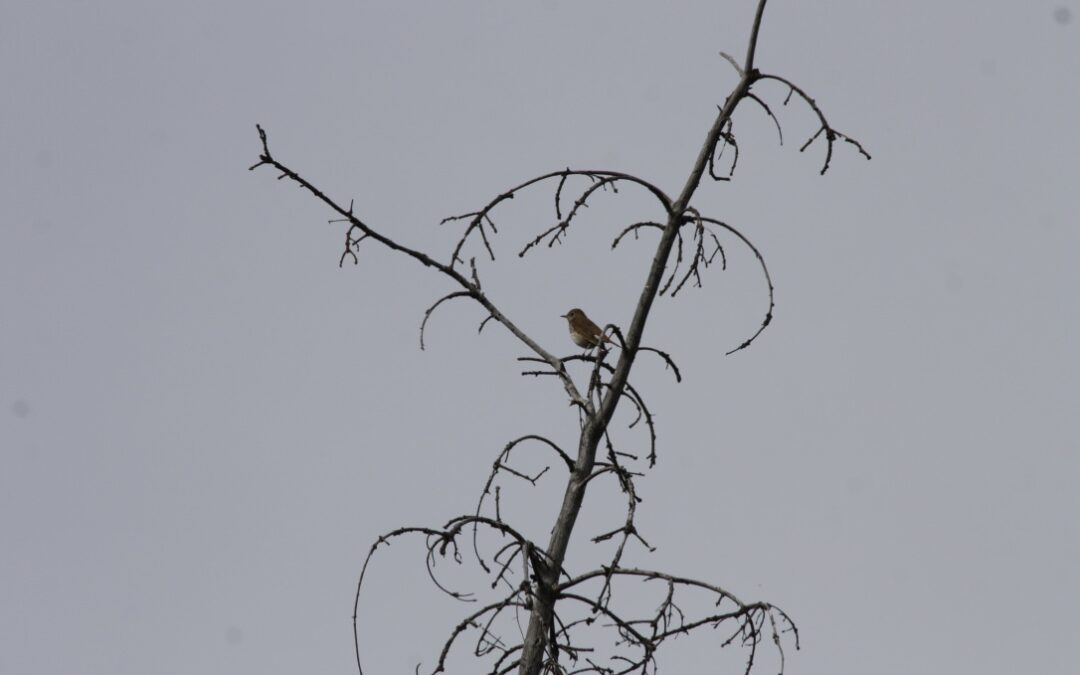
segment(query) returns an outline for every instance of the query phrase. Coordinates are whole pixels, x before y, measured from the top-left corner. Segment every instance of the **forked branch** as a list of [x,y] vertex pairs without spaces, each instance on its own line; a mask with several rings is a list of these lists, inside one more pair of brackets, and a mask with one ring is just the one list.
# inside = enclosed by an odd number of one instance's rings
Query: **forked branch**
[[[538,356],[554,368],[559,368],[559,360],[541,346],[514,323],[484,294],[478,282],[465,277],[451,265],[442,264],[424,253],[406,246],[382,234],[354,215],[352,202],[346,210],[314,185],[290,168],[273,157],[268,146],[267,134],[261,126],[256,126],[262,145],[262,152],[257,163],[251,166],[249,170],[269,165],[279,171],[279,179],[288,179],[296,183],[341,216],[343,220],[350,224],[346,242],[346,254],[351,253],[353,247],[363,239],[370,238],[390,249],[403,254],[417,261],[426,267],[434,269],[450,279],[463,289],[466,294],[487,310],[491,318],[502,324],[519,340]],[[558,376],[571,400],[584,406],[587,402],[578,392],[567,372],[561,371]],[[361,237],[354,237],[353,231],[360,231]]]

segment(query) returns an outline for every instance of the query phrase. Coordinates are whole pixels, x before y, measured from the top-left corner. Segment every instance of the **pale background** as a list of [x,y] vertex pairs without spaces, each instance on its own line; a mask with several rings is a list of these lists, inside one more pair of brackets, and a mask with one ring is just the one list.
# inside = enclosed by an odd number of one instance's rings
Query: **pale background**
[[[376,534],[402,524],[433,524],[472,509],[494,455],[509,438],[540,431],[571,445],[575,420],[554,382],[521,379],[513,358],[524,352],[496,325],[476,336],[479,309],[449,304],[431,320],[428,351],[418,351],[417,328],[424,308],[450,286],[408,260],[365,245],[358,266],[337,269],[343,231],[323,206],[267,171],[247,172],[259,152],[254,123],[267,127],[275,154],[390,235],[444,258],[457,230],[435,227],[440,217],[470,210],[528,176],[568,166],[634,171],[676,193],[734,76],[717,51],[743,54],[754,2],[65,2],[6,0],[0,9],[0,666],[2,674],[274,674],[354,672],[349,616],[358,566]],[[749,104],[736,115],[742,155],[734,183],[702,185],[696,206],[741,228],[765,253],[777,288],[776,320],[754,346],[729,358],[721,355],[753,331],[764,307],[763,284],[750,256],[728,241],[730,271],[709,270],[704,286],[658,304],[645,341],[672,352],[687,375],[678,386],[656,361],[642,360],[633,374],[658,416],[661,463],[641,484],[640,528],[658,552],[631,549],[627,562],[708,578],[747,598],[776,601],[799,621],[805,647],[788,658],[787,673],[1073,673],[1080,620],[1080,480],[1078,250],[1080,7],[1072,2],[770,2],[757,63],[806,87],[837,128],[865,142],[873,162],[839,145],[829,174],[818,176],[824,146],[796,151],[815,121],[778,86],[760,88],[786,124],[782,148],[770,121]],[[503,210],[498,264],[482,273],[495,300],[547,347],[571,354],[560,313],[579,305],[600,321],[628,325],[654,238],[607,253],[607,242],[644,200],[602,198],[583,215],[566,246],[518,261],[519,242],[553,220],[549,191]],[[446,633],[471,608],[453,605],[428,584],[415,541],[377,559],[363,621],[371,673],[410,673],[418,661],[430,667]],[[523,527],[545,542],[559,481],[511,494]],[[570,562],[588,551],[587,537],[617,525],[617,492],[599,490],[586,501]],[[660,656],[661,672],[717,672],[708,634]],[[638,432],[619,432],[626,450],[641,450]],[[724,666],[737,673],[743,655],[731,649]],[[478,671],[465,655],[456,672]]]

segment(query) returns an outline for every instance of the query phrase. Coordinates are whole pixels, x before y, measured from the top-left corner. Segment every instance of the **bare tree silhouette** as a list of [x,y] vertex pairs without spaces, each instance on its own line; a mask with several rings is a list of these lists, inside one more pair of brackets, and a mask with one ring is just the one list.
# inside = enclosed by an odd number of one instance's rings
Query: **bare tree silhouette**
[[[268,165],[327,205],[347,227],[339,265],[356,258],[357,247],[369,240],[406,256],[452,280],[459,289],[439,298],[424,312],[419,332],[423,350],[425,326],[435,310],[450,299],[469,299],[487,310],[480,331],[492,320],[504,326],[531,352],[520,358],[526,376],[557,378],[579,415],[580,435],[574,456],[543,435],[529,434],[507,443],[495,460],[474,513],[457,516],[440,527],[405,527],[383,534],[370,548],[357,585],[353,617],[357,666],[361,670],[361,643],[355,627],[361,592],[372,556],[382,546],[407,535],[421,535],[427,541],[427,567],[433,583],[455,599],[473,601],[472,595],[449,589],[436,575],[436,562],[445,556],[462,563],[461,536],[469,536],[477,565],[504,594],[475,610],[453,628],[431,672],[444,672],[451,649],[469,631],[478,634],[473,651],[493,674],[584,673],[620,674],[657,672],[656,651],[667,639],[705,627],[722,629],[721,647],[737,642],[747,648],[746,673],[752,669],[763,639],[774,643],[783,673],[785,636],[799,647],[797,627],[785,612],[767,601],[746,602],[720,586],[663,572],[623,565],[628,542],[635,541],[652,550],[634,524],[639,499],[634,480],[643,474],[630,468],[646,461],[649,468],[656,462],[655,419],[641,394],[628,380],[638,354],[655,354],[681,380],[681,373],[669,354],[640,342],[656,296],[679,293],[688,284],[701,287],[703,271],[714,264],[727,268],[723,238],[733,238],[753,251],[768,284],[768,306],[758,328],[728,354],[748,347],[773,319],[773,284],[761,253],[736,227],[698,212],[690,203],[705,174],[718,182],[732,179],[738,157],[733,115],[743,101],[752,101],[773,121],[783,144],[782,125],[765,98],[776,93],[765,85],[778,82],[785,90],[782,105],[800,99],[820,121],[820,127],[799,149],[804,151],[823,135],[826,144],[822,175],[828,170],[836,140],[842,140],[870,159],[860,143],[833,128],[814,99],[790,80],[755,69],[755,56],[766,0],[759,0],[743,62],[721,53],[740,75],[708,132],[684,185],[675,198],[643,178],[615,171],[568,168],[532,178],[501,193],[477,211],[445,219],[443,223],[463,223],[461,236],[446,262],[395,241],[358,216],[351,201],[346,208],[271,154],[265,130],[257,126],[263,149],[254,169]],[[613,352],[603,344],[585,353],[559,358],[523,331],[484,291],[475,257],[464,258],[467,246],[474,241],[494,261],[490,239],[497,234],[496,210],[519,193],[542,184],[554,184],[555,224],[540,232],[518,252],[521,257],[538,248],[560,243],[580,212],[597,192],[628,187],[650,194],[664,218],[631,223],[613,239],[612,249],[628,236],[655,229],[660,238],[628,331],[609,324],[604,329],[620,346],[613,364],[607,358]],[[530,540],[502,517],[497,479],[504,476],[535,485],[550,466],[534,476],[515,466],[511,456],[524,444],[551,454],[567,471],[564,499],[545,547]],[[619,527],[593,538],[593,542],[616,541],[615,552],[605,565],[580,573],[564,568],[568,544],[586,492],[595,478],[612,477],[626,497],[626,515]],[[617,449],[608,429],[617,407],[624,399],[648,434],[649,455],[643,459]],[[633,606],[640,593],[622,589],[627,581],[644,581],[660,589],[660,604],[647,612]],[[530,618],[521,638],[507,640],[497,626],[509,615],[519,613]],[[583,641],[601,630],[613,631],[614,652],[606,655]],[[687,593],[708,599],[710,610],[696,614],[683,612]],[[586,363],[590,374],[583,386],[572,377],[566,365],[576,362]],[[492,554],[485,553],[480,533],[486,533],[502,544]],[[728,149],[732,158],[724,171],[717,166]]]

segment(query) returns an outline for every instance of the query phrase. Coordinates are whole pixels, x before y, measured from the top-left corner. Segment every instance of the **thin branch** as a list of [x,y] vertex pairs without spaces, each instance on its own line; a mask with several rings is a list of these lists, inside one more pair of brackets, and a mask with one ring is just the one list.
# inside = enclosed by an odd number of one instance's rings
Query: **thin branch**
[[[522,258],[529,250],[537,245],[544,239],[550,237],[547,245],[550,249],[554,244],[560,242],[562,237],[581,208],[588,206],[587,201],[595,192],[609,185],[614,185],[617,179],[609,177],[598,180],[585,190],[575,202],[569,213],[555,225],[537,235],[534,239],[527,243],[523,249],[517,255]],[[560,182],[560,190],[562,185]]]
[[657,354],[665,363],[665,367],[672,370],[677,382],[681,382],[682,378],[681,373],[674,361],[666,352],[651,347],[639,346],[639,352],[649,352]]
[[739,64],[731,55],[724,51],[720,51],[719,54],[722,57],[731,65],[739,76],[742,77],[744,74],[743,68]]
[[[573,462],[570,458],[559,446],[549,439],[543,436],[535,434],[530,434],[518,438],[506,444],[494,462],[477,504],[475,515],[480,516],[483,509],[483,505],[486,498],[490,493],[492,486],[500,471],[506,471],[535,485],[536,481],[547,471],[547,467],[535,477],[530,477],[511,468],[508,464],[512,452],[518,445],[527,441],[534,441],[547,446],[556,453],[566,466],[569,472],[572,472],[574,467]],[[490,571],[479,551],[477,539],[478,526],[474,525],[473,530],[473,549],[479,563],[486,573]],[[502,518],[497,518],[500,522]]]
[[753,252],[758,261],[764,275],[768,289],[768,298],[769,302],[767,311],[761,323],[755,333],[738,346],[724,354],[730,355],[747,347],[759,336],[772,321],[775,304],[774,288],[768,268],[762,255],[755,245],[737,229],[721,221],[703,216],[701,221],[722,227],[736,236]]
[[523,190],[539,183],[555,178],[559,179],[556,191],[556,213],[559,220],[563,220],[559,201],[567,179],[573,176],[581,176],[596,180],[604,180],[608,183],[625,182],[637,185],[644,188],[656,198],[666,213],[671,211],[671,199],[663,191],[653,184],[636,176],[622,172],[603,170],[577,170],[567,169],[541,175],[528,180],[499,195],[478,211],[447,217],[442,220],[441,224],[465,220],[470,221],[451,254],[450,268],[452,268],[461,260],[460,253],[473,231],[482,230],[483,223],[487,222],[494,225],[489,216],[495,207],[510,199]]
[[755,101],[759,106],[763,108],[766,113],[774,123],[778,133],[779,139],[779,144],[783,146],[783,135],[781,126],[778,120],[768,105],[760,98],[751,92],[748,92],[746,98]]
[[486,309],[493,318],[504,326],[531,350],[553,367],[571,400],[583,405],[584,401],[565,370],[559,372],[560,362],[523,331],[492,303],[476,284],[465,277],[450,265],[441,264],[426,254],[398,243],[375,230],[352,213],[352,205],[348,210],[342,207],[307,180],[272,156],[268,147],[267,134],[261,126],[256,125],[263,149],[259,162],[251,166],[249,171],[265,165],[271,166],[280,172],[279,179],[287,178],[295,182],[340,215],[350,223],[350,229],[357,228],[368,238],[374,239],[388,248],[411,257],[426,267],[432,268],[449,277],[470,294],[473,299]]
[[[739,147],[732,130],[733,128],[733,122],[729,117],[725,126],[719,134],[718,141],[723,139],[724,143],[720,148],[719,152],[710,152],[708,159],[708,171],[709,175],[713,180],[723,182],[730,181],[736,168],[739,156]],[[730,146],[733,150],[734,155],[726,176],[722,176],[716,173],[715,160],[721,158],[725,150]]]
[[785,106],[793,93],[798,95],[812,110],[818,118],[820,125],[819,129],[800,147],[800,152],[805,151],[815,139],[824,134],[826,141],[826,156],[820,174],[824,175],[830,166],[835,140],[840,139],[854,146],[861,155],[870,160],[871,156],[858,141],[836,130],[830,126],[823,112],[814,99],[803,90],[786,78],[776,75],[758,73],[756,80],[774,80],[782,83],[789,87],[789,92],[784,102]]
[[663,225],[652,221],[645,221],[632,224],[626,227],[612,242],[611,247],[614,250],[625,235],[633,233],[636,240],[638,230],[645,228],[654,228],[663,231],[664,227]]
[[472,291],[457,291],[442,297],[425,311],[420,327],[420,349],[424,351],[425,347],[424,337],[426,325],[431,315],[437,307],[445,301],[460,297],[473,297]]

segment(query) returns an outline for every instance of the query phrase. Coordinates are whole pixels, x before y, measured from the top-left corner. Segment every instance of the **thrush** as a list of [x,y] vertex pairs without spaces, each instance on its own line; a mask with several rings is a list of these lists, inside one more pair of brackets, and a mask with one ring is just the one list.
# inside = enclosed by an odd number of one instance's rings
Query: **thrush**
[[605,342],[613,344],[615,342],[605,335],[600,327],[588,318],[581,309],[574,308],[561,317],[567,319],[571,339],[577,346],[587,349],[591,349]]

